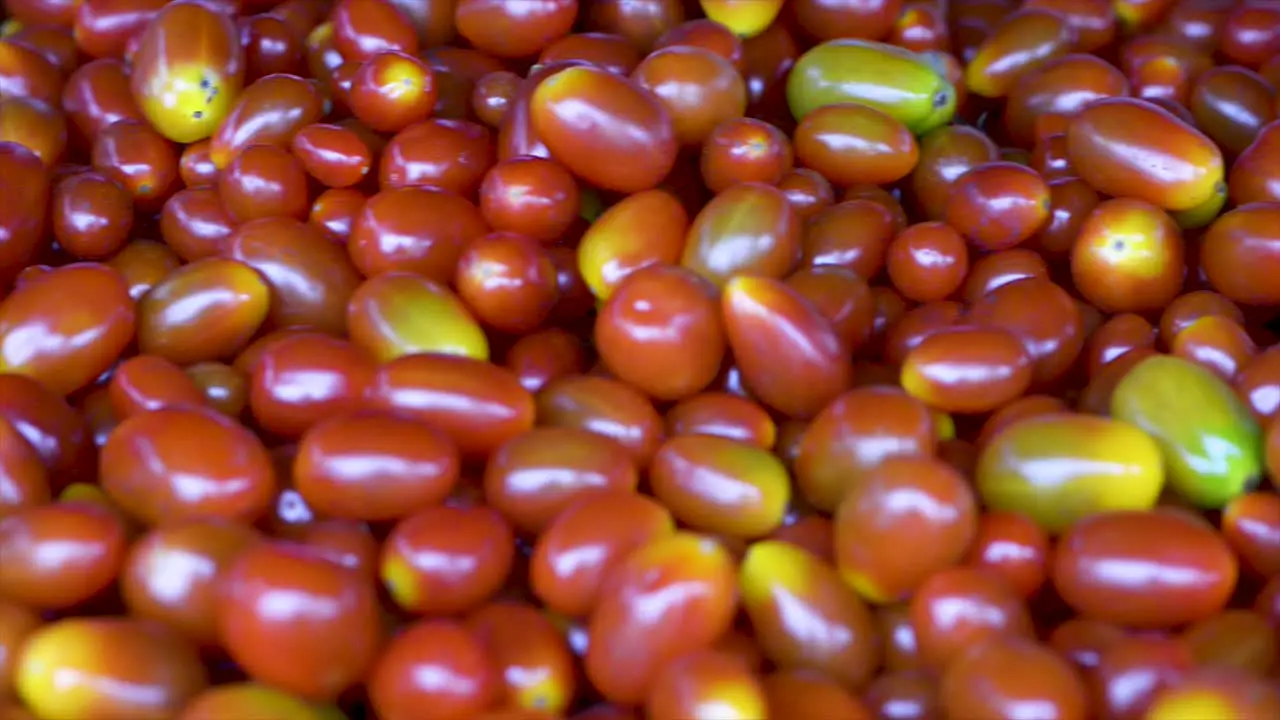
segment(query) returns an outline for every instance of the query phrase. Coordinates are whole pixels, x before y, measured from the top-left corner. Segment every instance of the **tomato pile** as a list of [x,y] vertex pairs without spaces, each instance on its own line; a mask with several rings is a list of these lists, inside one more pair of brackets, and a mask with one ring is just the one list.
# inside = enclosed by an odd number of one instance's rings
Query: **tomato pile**
[[744,720],[1261,719],[1280,715],[1280,2],[1215,0],[559,0],[4,0],[0,55],[0,720]]

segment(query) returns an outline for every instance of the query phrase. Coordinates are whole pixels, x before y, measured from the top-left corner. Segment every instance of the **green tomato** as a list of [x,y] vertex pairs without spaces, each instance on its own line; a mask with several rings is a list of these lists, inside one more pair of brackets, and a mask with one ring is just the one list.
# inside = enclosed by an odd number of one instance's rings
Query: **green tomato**
[[796,120],[821,107],[838,103],[858,103],[874,107],[898,119],[918,136],[951,121],[956,109],[956,90],[933,61],[922,55],[884,43],[852,39],[839,39],[817,45],[799,58],[789,75],[786,88],[789,107]]
[[1255,487],[1264,475],[1264,446],[1262,429],[1228,383],[1199,365],[1175,356],[1155,355],[1136,364],[1115,387],[1111,402],[1111,415],[1140,427],[1159,443],[1167,467],[1169,486],[1184,498],[1203,508],[1221,508],[1234,498]]

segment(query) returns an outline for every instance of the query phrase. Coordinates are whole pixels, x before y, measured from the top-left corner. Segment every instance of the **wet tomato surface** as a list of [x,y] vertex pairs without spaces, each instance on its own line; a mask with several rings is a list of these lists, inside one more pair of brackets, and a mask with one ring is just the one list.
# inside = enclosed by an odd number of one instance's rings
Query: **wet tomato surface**
[[1035,718],[1125,720],[1280,717],[1280,12],[1271,3],[1195,0],[8,0],[0,24],[0,720],[814,720]]

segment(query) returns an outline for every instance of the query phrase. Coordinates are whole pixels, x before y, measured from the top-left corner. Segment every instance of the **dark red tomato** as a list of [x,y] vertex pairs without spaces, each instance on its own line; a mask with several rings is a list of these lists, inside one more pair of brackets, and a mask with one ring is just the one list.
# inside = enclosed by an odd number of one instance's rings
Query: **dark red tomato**
[[455,12],[455,20],[459,34],[479,50],[498,57],[517,58],[536,56],[554,42],[570,32],[578,16],[579,0],[544,0],[527,7],[513,6],[503,0],[459,0]]
[[181,519],[214,518],[251,522],[265,515],[276,495],[276,472],[263,442],[241,424],[208,408],[174,406],[142,412],[128,418],[110,435],[101,455],[101,484],[113,501],[130,515],[149,525]]
[[245,89],[211,139],[209,151],[210,158],[217,168],[226,168],[240,152],[252,145],[266,144],[286,148],[295,134],[303,127],[319,120],[324,111],[324,100],[314,84],[299,77],[290,75],[272,75],[256,81]]
[[[422,620],[406,627],[388,642],[370,672],[367,683],[371,703],[379,718],[386,720],[457,720],[482,717],[481,713],[501,698],[503,680],[494,661],[478,634],[455,620]],[[449,677],[448,683],[433,682],[433,677]]]
[[570,617],[585,617],[598,603],[606,574],[635,549],[653,540],[670,535],[675,529],[675,523],[669,511],[652,498],[632,492],[618,491],[602,491],[585,495],[566,507],[539,536],[530,560],[530,583],[532,591],[549,608]]
[[[91,263],[65,265],[23,282],[0,303],[0,367],[5,372],[30,376],[58,394],[65,395],[90,383],[116,362],[134,334],[136,315],[133,301],[121,276],[107,266]],[[14,343],[12,338],[30,337],[33,332],[43,339],[36,345],[27,341]]]
[[[1220,611],[1229,599],[1237,580],[1238,562],[1225,540],[1210,526],[1178,512],[1155,510],[1146,512],[1114,512],[1089,517],[1075,524],[1061,539],[1051,569],[1051,578],[1060,595],[1072,608],[1096,618],[1132,626],[1158,628],[1168,627],[1207,617]],[[1135,584],[1097,571],[1112,562],[1138,563],[1151,569],[1144,582]],[[1178,543],[1167,543],[1167,537],[1179,537]],[[1179,578],[1195,578],[1189,582]]]
[[67,177],[54,186],[52,194],[51,226],[55,238],[63,249],[78,259],[95,260],[109,257],[122,248],[132,231],[134,219],[133,197],[125,188],[115,181],[95,172],[86,172]]
[[346,94],[346,100],[355,116],[368,127],[379,132],[396,132],[416,122],[426,119],[431,113],[437,101],[437,89],[433,71],[426,63],[404,52],[387,51],[378,53],[362,63],[352,78],[350,87]]
[[[220,582],[223,588],[216,610],[219,639],[234,661],[253,678],[313,701],[330,701],[366,676],[374,661],[383,635],[374,582],[304,546],[277,541],[257,543],[243,551],[227,568]],[[291,597],[323,611],[306,613],[279,613],[278,604],[281,597]]]
[[[656,97],[632,81],[593,67],[569,67],[539,83],[529,100],[532,125],[553,156],[580,177],[603,189],[632,193],[654,187],[664,179],[674,165],[678,144],[672,116]],[[589,112],[582,110],[583,106],[592,108]]]
[[181,632],[191,640],[203,646],[214,646],[218,641],[216,610],[221,583],[231,562],[248,547],[262,539],[258,532],[243,524],[211,520],[179,523],[151,530],[135,541],[130,549],[120,576],[120,591],[127,608],[137,617],[159,621]]
[[383,543],[379,565],[379,576],[392,599],[400,608],[418,614],[452,614],[472,609],[490,599],[504,584],[515,560],[515,536],[511,525],[499,512],[489,507],[456,507],[440,506],[421,509],[398,522]]
[[330,188],[346,188],[359,182],[370,173],[372,165],[372,155],[368,146],[356,132],[342,126],[323,124],[312,124],[300,128],[291,139],[290,148],[308,174],[323,185]]
[[[4,597],[37,609],[62,610],[76,607],[94,598],[116,579],[124,563],[127,546],[126,526],[119,514],[96,503],[60,501],[56,503],[24,508],[0,518],[0,554],[7,559],[0,567],[0,590]],[[50,551],[58,554],[60,562],[53,564],[40,562]]]
[[326,517],[370,521],[394,520],[441,502],[449,495],[458,479],[459,469],[458,451],[451,439],[427,424],[412,420],[372,415],[348,415],[326,419],[309,428],[300,440],[292,472],[294,487],[313,510]]
[[379,52],[394,51],[415,55],[420,47],[414,26],[402,12],[390,0],[339,0],[329,15],[329,20],[332,24],[333,40],[335,46],[345,59],[360,62],[367,61]]

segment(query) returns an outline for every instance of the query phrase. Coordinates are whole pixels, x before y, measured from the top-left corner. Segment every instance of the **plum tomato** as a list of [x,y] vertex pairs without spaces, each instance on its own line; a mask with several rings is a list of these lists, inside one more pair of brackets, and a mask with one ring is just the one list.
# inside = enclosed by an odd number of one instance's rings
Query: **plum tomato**
[[235,24],[228,16],[197,0],[181,0],[165,6],[142,30],[132,55],[131,88],[134,100],[146,118],[163,135],[174,142],[189,143],[212,136],[233,107],[242,87],[245,72],[243,50]]

